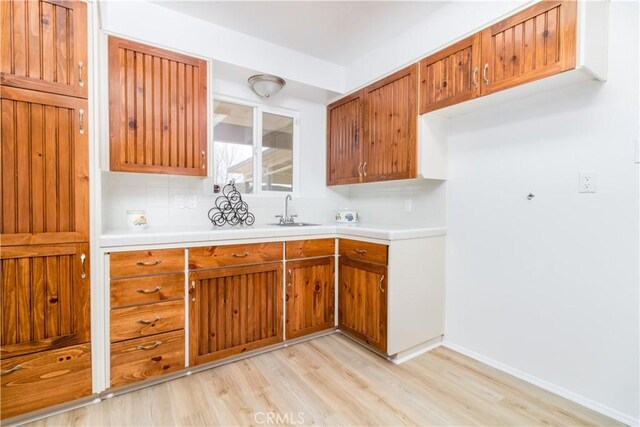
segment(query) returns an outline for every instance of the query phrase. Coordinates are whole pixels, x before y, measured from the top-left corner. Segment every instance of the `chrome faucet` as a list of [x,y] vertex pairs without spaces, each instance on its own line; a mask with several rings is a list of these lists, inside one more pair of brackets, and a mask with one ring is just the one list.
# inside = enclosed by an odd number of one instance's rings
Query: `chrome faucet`
[[285,198],[285,210],[284,215],[276,215],[276,218],[279,218],[279,223],[282,224],[290,223],[294,223],[294,218],[298,216],[297,215],[293,215],[289,216],[289,201],[293,200],[292,199],[292,196],[288,193]]

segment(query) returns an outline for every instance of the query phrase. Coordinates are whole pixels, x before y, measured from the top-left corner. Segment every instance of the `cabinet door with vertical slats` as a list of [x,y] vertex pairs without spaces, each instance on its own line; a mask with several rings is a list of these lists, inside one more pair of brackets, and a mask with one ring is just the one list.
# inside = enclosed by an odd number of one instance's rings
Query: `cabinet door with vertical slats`
[[369,182],[399,179],[415,178],[417,165],[417,130],[418,108],[417,104],[418,82],[418,64],[414,64],[387,77],[371,85],[364,89],[364,114],[363,181]]
[[482,31],[482,95],[488,94],[555,74],[574,68],[576,59],[576,34],[577,2],[572,0],[564,1],[553,1],[545,0]]
[[471,99],[480,95],[480,33],[477,33],[424,59],[420,63],[420,77],[421,81],[420,102],[420,115],[424,113]]
[[0,293],[2,312],[2,320],[0,330],[0,358],[5,358],[87,342],[90,338],[89,293],[89,251],[88,244],[67,244],[65,245],[38,245],[3,247],[0,256]]
[[387,341],[387,298],[386,294],[387,282],[387,267],[360,261],[341,256],[339,262],[339,306],[338,310],[339,328],[352,336],[361,340],[367,344],[386,353]]
[[1,237],[3,246],[12,245],[84,242],[89,240],[89,217],[87,100],[3,86],[0,90],[1,132],[1,190],[0,195]]
[[282,263],[270,263],[250,266],[224,268],[197,271],[190,274],[190,334],[190,365],[196,365],[253,350],[280,342],[283,338],[282,317],[283,313],[282,298]]
[[206,125],[207,95],[206,91],[207,73],[206,61],[169,51],[113,37],[109,37],[109,88],[110,170],[116,171],[207,176],[207,132]]
[[334,327],[335,309],[334,257],[320,258],[287,262],[286,267],[287,274],[285,299],[286,305],[286,338],[291,339],[317,332]]
[[0,84],[51,93],[84,98],[88,98],[87,37],[87,5],[81,1],[43,0],[5,0],[0,2]]
[[327,185],[356,183],[361,180],[362,163],[360,139],[362,135],[362,92],[357,92],[338,101],[328,106],[327,111]]

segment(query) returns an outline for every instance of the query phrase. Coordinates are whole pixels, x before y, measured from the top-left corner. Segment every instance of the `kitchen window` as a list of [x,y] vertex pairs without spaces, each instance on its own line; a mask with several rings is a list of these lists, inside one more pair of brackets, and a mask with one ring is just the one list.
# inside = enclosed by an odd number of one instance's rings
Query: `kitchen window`
[[236,181],[236,188],[244,194],[254,194],[297,191],[297,174],[298,170],[297,159],[298,113],[290,111],[257,104],[251,104],[231,99],[216,97],[214,101],[213,140],[212,158],[214,183],[222,187],[232,179]]

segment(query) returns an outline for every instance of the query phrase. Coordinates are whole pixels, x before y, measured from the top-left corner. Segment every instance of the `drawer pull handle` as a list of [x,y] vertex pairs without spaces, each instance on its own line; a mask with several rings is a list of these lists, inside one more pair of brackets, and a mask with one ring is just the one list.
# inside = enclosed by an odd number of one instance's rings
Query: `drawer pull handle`
[[288,269],[288,274],[290,278],[288,285],[290,287],[292,284],[292,270],[290,269]]
[[142,261],[138,261],[136,264],[136,265],[141,266],[155,266],[161,263],[162,261],[161,259],[157,259],[154,261],[146,262]]
[[83,252],[80,256],[81,266],[81,270],[80,275],[82,279],[86,278],[86,273],[85,266],[86,256]]
[[248,252],[246,252],[243,254],[232,253],[231,256],[237,258],[244,258],[250,255],[250,253]]
[[84,113],[85,115],[84,109],[80,109],[78,110],[79,120],[79,132],[82,136],[83,135],[85,131],[84,126]]
[[137,349],[140,350],[151,350],[156,348],[163,344],[163,341],[157,341],[157,342],[151,345],[145,346],[141,345],[137,346]]
[[160,288],[162,287],[158,286],[151,290],[139,289],[135,292],[142,294],[151,294],[159,292],[162,289]]
[[382,275],[379,282],[379,287],[380,291],[384,293],[385,291],[382,285],[383,281],[384,281],[385,277],[386,276]]
[[206,169],[206,155],[205,151],[201,151],[201,159],[202,157],[201,165],[201,169]]
[[137,320],[137,322],[138,324],[149,325],[153,324],[161,320],[161,317],[156,317],[155,320],[147,320],[143,319]]
[[5,375],[10,374],[19,370],[23,368],[22,367],[20,364],[18,364],[13,367],[7,370],[2,371],[0,374],[4,376]]
[[196,281],[191,281],[191,289],[189,290],[189,294],[191,294],[191,301],[194,302],[196,301],[196,293],[195,295],[196,287]]
[[364,255],[368,252],[366,250],[362,249],[354,249],[355,252],[360,255]]

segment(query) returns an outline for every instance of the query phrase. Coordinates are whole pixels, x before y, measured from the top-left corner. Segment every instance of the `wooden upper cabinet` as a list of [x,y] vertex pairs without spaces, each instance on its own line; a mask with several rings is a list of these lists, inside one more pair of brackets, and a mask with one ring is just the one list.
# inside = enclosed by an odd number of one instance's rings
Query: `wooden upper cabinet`
[[2,190],[0,194],[1,238],[3,246],[12,245],[75,242],[89,241],[89,217],[87,101],[83,99],[3,86],[0,89],[1,129],[1,176]]
[[482,95],[488,94],[575,68],[576,58],[576,30],[577,8],[576,1],[543,1],[508,18],[482,31]]
[[421,90],[420,95],[420,115],[424,113],[471,99],[480,95],[480,66],[481,56],[480,52],[481,38],[479,32],[420,61]]
[[51,245],[35,245],[8,247],[3,247],[0,256],[0,290],[2,310],[0,358],[5,358],[88,342],[90,337],[89,272],[88,243],[81,244]]
[[363,119],[362,114],[363,93],[359,91],[340,100],[328,106],[327,111],[327,185],[358,183],[362,177],[362,154],[360,140],[362,136]]
[[0,84],[27,89],[76,97],[87,98],[88,92],[87,30],[86,3],[79,1],[9,0],[0,2]]
[[414,64],[387,77],[364,89],[364,128],[363,161],[362,169],[364,182],[412,178],[416,177],[417,159],[417,130],[418,108],[417,104],[418,82],[418,64]]
[[169,51],[113,37],[109,37],[109,110],[110,132],[110,170],[117,171],[207,176],[207,127],[206,123],[207,101],[207,66],[206,61]]

